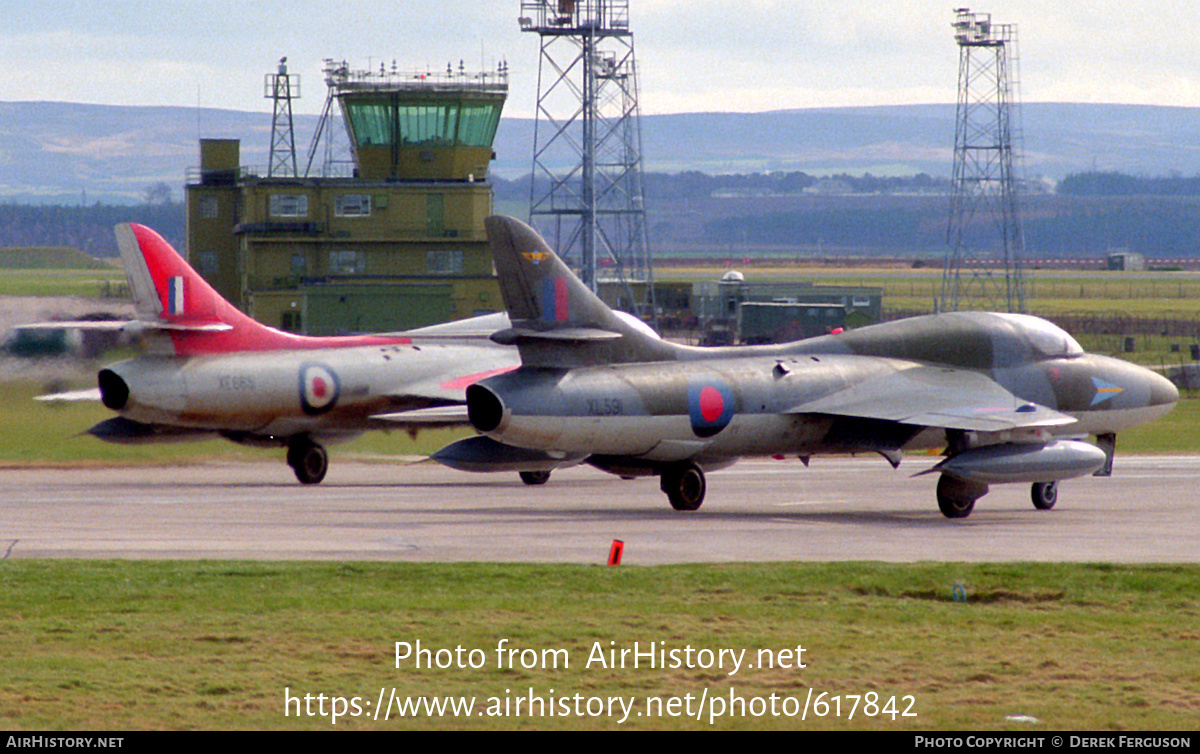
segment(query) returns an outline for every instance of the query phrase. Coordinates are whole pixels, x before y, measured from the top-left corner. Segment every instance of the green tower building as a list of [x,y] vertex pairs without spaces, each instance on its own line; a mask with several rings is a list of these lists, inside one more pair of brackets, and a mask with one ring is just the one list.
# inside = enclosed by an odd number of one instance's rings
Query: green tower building
[[[311,156],[306,176],[263,175],[241,164],[237,140],[201,140],[201,163],[187,184],[188,260],[219,292],[258,320],[289,331],[321,335],[406,329],[503,309],[487,246],[483,221],[492,211],[492,191],[488,176],[495,134],[507,93],[507,70],[481,74],[449,69],[443,74],[349,70],[345,64],[329,64],[325,70],[329,94],[320,132],[330,133],[334,110],[340,110],[349,144],[349,159],[340,164],[330,156],[313,174]],[[270,91],[285,89],[268,81]]]

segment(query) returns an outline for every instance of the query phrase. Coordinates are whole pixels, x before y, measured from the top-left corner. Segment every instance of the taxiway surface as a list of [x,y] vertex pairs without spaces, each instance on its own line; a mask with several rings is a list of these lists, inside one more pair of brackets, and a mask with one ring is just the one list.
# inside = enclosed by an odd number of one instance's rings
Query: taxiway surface
[[1061,483],[1058,506],[1050,512],[1033,510],[1027,485],[995,486],[967,519],[951,521],[939,514],[934,498],[935,476],[907,478],[937,461],[932,458],[907,459],[897,471],[875,457],[816,459],[807,470],[798,461],[749,460],[710,476],[706,503],[697,513],[671,511],[654,478],[626,481],[586,467],[558,471],[544,487],[526,487],[513,474],[469,475],[429,464],[339,462],[335,456],[325,483],[302,488],[283,463],[87,469],[0,469],[0,557],[11,558],[310,559],[605,563],[612,539],[623,540],[625,564],[795,560],[1200,562],[1200,456],[1118,456],[1116,474],[1110,479],[1085,478]]

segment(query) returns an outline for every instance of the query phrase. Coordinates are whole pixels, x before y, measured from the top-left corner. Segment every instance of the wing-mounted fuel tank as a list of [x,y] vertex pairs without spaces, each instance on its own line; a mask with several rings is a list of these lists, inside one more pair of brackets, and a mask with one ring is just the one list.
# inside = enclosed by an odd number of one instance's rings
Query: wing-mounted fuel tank
[[430,459],[457,470],[471,472],[550,472],[560,468],[576,465],[582,461],[582,457],[503,445],[485,436],[477,436],[450,444],[432,455]]
[[1024,483],[1060,481],[1092,474],[1105,464],[1106,456],[1103,450],[1086,442],[1066,438],[1043,443],[1002,443],[965,450],[947,458],[923,474],[940,472],[965,480],[983,484]]
[[217,436],[215,432],[158,424],[146,424],[119,416],[107,419],[89,428],[86,433],[106,442],[123,445],[137,445],[210,440]]

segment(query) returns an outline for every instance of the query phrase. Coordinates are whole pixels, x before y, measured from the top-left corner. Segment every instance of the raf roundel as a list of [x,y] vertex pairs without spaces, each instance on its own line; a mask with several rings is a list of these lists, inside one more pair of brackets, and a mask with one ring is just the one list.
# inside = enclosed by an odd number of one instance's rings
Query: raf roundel
[[735,411],[735,402],[733,394],[728,385],[716,380],[706,381],[689,385],[688,394],[689,415],[693,431],[698,437],[705,438],[710,437],[718,433],[728,425]]
[[312,415],[323,413],[333,407],[337,400],[340,386],[336,374],[329,368],[319,364],[306,364],[300,369],[299,388],[301,405],[305,413]]

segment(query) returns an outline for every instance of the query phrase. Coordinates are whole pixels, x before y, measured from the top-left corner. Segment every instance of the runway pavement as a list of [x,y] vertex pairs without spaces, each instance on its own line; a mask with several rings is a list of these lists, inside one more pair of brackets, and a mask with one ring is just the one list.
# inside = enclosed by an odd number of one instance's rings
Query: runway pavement
[[1115,475],[1108,479],[1085,478],[1061,483],[1057,508],[1047,512],[1033,509],[1027,485],[994,486],[968,519],[949,521],[938,512],[934,497],[936,476],[908,477],[934,464],[936,458],[909,458],[895,471],[879,457],[815,459],[807,470],[799,461],[750,460],[710,475],[705,505],[693,514],[672,511],[654,478],[626,481],[586,467],[558,471],[546,486],[526,487],[513,475],[468,475],[428,463],[340,462],[335,455],[325,483],[302,488],[282,462],[201,466],[0,470],[0,556],[6,558],[309,559],[605,563],[612,539],[624,540],[624,564],[799,560],[1200,562],[1200,456],[1118,456]]

